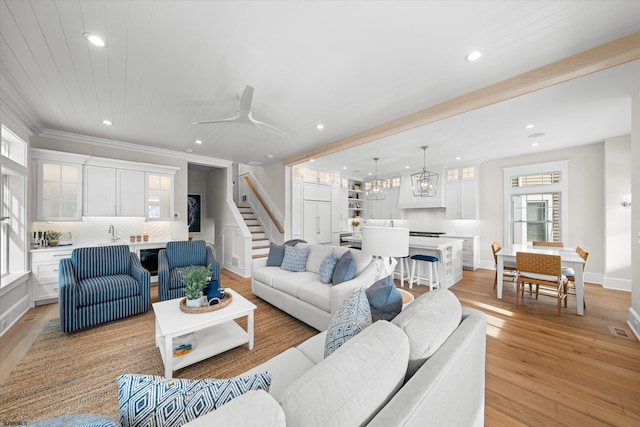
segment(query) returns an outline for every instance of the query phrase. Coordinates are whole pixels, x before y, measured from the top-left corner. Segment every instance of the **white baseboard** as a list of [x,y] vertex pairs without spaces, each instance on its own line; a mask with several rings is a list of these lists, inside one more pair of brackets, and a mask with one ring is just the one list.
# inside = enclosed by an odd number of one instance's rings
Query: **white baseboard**
[[640,314],[632,307],[628,309],[628,314],[629,314],[627,323],[634,334],[637,340],[640,341]]

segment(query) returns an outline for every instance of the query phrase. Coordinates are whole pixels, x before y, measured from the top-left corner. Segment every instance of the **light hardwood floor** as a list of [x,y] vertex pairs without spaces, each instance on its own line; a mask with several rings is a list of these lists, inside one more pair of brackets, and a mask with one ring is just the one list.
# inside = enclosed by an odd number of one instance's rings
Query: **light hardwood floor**
[[[626,324],[627,311],[631,303],[631,295],[627,292],[609,290],[587,283],[586,292],[587,309],[583,317],[575,315],[575,297],[569,296],[569,307],[563,310],[561,318],[556,315],[555,299],[541,296],[538,301],[527,295],[523,306],[516,307],[514,289],[510,282],[505,280],[504,300],[496,300],[493,288],[493,271],[478,270],[474,272],[465,271],[463,280],[451,288],[464,305],[482,310],[488,315],[487,336],[485,425],[490,426],[541,425],[608,425],[625,426],[640,425],[640,344],[632,335]],[[20,361],[47,322],[58,316],[57,303],[32,309],[0,339],[0,382],[4,382]],[[246,281],[223,269],[222,282]],[[630,334],[629,338],[614,337],[610,332],[609,327],[620,328]],[[416,296],[425,292],[427,287],[414,287],[412,291]]]

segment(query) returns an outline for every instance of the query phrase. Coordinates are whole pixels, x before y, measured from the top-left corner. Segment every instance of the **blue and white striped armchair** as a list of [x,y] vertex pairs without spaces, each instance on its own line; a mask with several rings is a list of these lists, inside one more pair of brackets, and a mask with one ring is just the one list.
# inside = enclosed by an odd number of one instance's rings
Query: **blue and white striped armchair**
[[84,329],[148,311],[150,307],[150,274],[141,264],[136,254],[131,252],[126,245],[79,248],[73,250],[70,258],[59,260],[59,305],[61,329],[66,333]]
[[219,283],[219,263],[215,260],[212,248],[208,246],[204,240],[195,240],[193,241],[178,241],[168,242],[165,249],[160,251],[158,255],[158,290],[159,300],[162,301],[184,297],[184,286],[182,281],[183,275],[187,273],[195,267],[212,265],[212,274],[211,283],[216,287]]

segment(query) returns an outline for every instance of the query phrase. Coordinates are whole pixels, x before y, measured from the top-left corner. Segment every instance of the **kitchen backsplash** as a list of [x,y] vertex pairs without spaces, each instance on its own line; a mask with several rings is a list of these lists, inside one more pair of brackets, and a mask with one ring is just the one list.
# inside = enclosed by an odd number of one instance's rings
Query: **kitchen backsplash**
[[115,226],[116,236],[120,238],[122,243],[130,243],[130,236],[140,236],[149,235],[149,242],[171,241],[171,221],[145,221],[144,218],[122,217],[93,217],[91,218],[84,218],[82,222],[32,222],[31,229],[30,237],[34,232],[52,230],[59,231],[63,233],[71,233],[71,241],[75,244],[94,244],[111,242],[111,235],[108,230],[110,225]]
[[431,209],[407,209],[403,210],[404,218],[410,220],[410,230],[418,231],[444,232],[449,235],[456,236],[472,236],[479,235],[479,220],[454,220],[446,218],[446,212],[444,208],[433,208]]

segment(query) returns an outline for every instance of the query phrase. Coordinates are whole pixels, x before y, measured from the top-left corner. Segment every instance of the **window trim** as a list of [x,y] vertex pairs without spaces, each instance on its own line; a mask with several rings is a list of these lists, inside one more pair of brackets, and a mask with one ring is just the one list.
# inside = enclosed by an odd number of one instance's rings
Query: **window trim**
[[[568,228],[569,208],[568,204],[569,176],[569,160],[558,161],[503,168],[503,221],[505,245],[511,246],[513,238],[511,231],[511,196],[516,195],[529,194],[548,193],[555,192],[560,193],[560,238],[562,242],[568,242]],[[550,173],[552,172],[560,172],[560,183],[554,184],[536,186],[516,187],[511,187],[512,178],[517,176]]]

